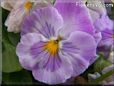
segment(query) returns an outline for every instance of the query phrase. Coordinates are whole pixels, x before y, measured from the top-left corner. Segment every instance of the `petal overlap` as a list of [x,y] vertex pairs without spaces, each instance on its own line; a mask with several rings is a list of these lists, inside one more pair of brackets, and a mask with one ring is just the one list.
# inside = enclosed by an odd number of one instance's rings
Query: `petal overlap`
[[[86,32],[90,34],[93,34],[94,32],[94,28],[90,17],[89,12],[87,8],[84,3],[81,3],[81,1],[79,0],[57,0],[54,6],[55,6],[55,7],[62,16],[64,21],[65,21],[64,24],[63,29],[61,29],[60,34],[64,35],[62,36],[66,36],[70,35],[70,33],[77,30]],[[82,4],[84,6],[81,7],[80,5],[76,5],[76,2],[78,2]],[[62,34],[63,33],[65,34]]]
[[[22,37],[20,42],[17,47],[17,55],[19,56],[19,60],[22,65],[25,69],[31,70],[34,77],[38,81],[50,84],[56,84],[63,83],[68,79],[72,77],[77,76],[81,74],[88,68],[91,63],[91,59],[94,59],[96,55],[96,51],[97,45],[94,35],[95,31],[86,7],[85,8],[85,4],[82,8],[78,6],[76,8],[75,3],[68,2],[62,3],[61,3],[57,0],[57,1],[54,7],[50,5],[50,6],[34,10],[31,14],[26,17],[23,22],[21,36]],[[79,12],[79,14],[76,13]],[[74,1],[76,0],[71,0]]]

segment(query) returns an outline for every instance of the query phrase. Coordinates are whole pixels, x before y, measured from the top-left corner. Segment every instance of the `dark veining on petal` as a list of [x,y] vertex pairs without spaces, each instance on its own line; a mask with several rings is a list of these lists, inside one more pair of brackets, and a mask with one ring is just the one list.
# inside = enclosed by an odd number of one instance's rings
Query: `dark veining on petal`
[[55,71],[59,68],[60,68],[61,64],[61,60],[58,54],[57,54],[54,56],[50,55],[48,58],[48,60],[44,66],[43,67],[48,71],[54,72]]
[[64,42],[62,49],[60,49],[66,52],[73,53],[77,53],[81,50],[80,49],[76,47],[76,45],[71,42],[66,42],[65,44]]
[[[39,28],[37,29],[39,33],[43,35],[44,36],[49,39],[50,38],[55,36],[55,32],[54,27],[53,28],[50,23],[49,25],[46,21],[44,26],[43,24],[42,27],[43,28]],[[35,28],[37,28],[36,26]]]

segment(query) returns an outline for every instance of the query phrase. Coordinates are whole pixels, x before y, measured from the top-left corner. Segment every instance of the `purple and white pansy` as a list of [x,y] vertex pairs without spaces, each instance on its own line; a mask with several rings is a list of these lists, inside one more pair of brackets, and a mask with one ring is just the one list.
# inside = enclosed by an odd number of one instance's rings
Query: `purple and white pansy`
[[[21,38],[20,42],[17,46],[16,52],[19,58],[19,60],[22,66],[26,69],[31,70],[33,75],[36,80],[46,83],[51,84],[56,84],[63,83],[68,79],[72,77],[78,76],[86,70],[90,64],[91,59],[95,58],[97,45],[94,37],[92,36],[96,33],[95,32],[89,13],[86,6],[80,7],[81,6],[76,6],[76,4],[71,2],[67,3],[67,2],[62,3],[61,0],[56,0],[56,2],[54,6],[49,5],[49,6],[41,8],[35,10],[29,15],[24,19],[21,34]],[[81,0],[76,0],[79,1]]]
[[[100,3],[103,3],[99,5],[101,6],[99,7],[100,6],[92,7],[88,7],[90,8],[89,12],[90,11],[91,16],[93,23],[93,24],[95,28],[96,32],[96,36],[100,36],[98,35],[97,34],[101,34],[101,38],[98,46],[108,46],[113,45],[114,39],[114,21],[109,18],[107,14],[107,12],[105,6],[104,0],[95,0],[97,1],[88,0],[88,3],[95,5],[94,6]],[[96,38],[97,40],[97,37]]]
[[97,19],[95,22],[95,26],[97,31],[100,32],[101,32],[102,38],[99,44],[99,46],[106,46],[104,45],[108,46],[113,45],[114,41],[114,22],[112,20],[111,21],[107,15],[102,15],[101,18]]
[[5,23],[6,26],[8,27],[7,30],[9,32],[19,33],[21,30],[21,25],[23,20],[25,16],[30,15],[28,14],[34,10],[35,9],[39,9],[37,8],[48,6],[46,5],[51,4],[51,0],[9,0],[11,1],[7,0],[2,0],[1,2],[1,6],[6,9],[10,11],[11,11]]

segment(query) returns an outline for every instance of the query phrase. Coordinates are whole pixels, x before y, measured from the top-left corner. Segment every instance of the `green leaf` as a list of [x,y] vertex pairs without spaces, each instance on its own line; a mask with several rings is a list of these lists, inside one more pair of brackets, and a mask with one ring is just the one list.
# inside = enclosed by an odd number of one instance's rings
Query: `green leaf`
[[[0,74],[2,70],[2,46],[0,41]],[[1,75],[0,77],[1,79]]]
[[2,58],[2,67],[3,65],[2,70],[4,72],[8,72],[8,73],[22,70],[22,67],[20,66],[18,58],[16,54],[16,46],[19,40],[20,39],[16,36],[20,34],[13,35],[15,34],[12,35],[12,33],[8,33],[5,26],[3,24],[2,37],[2,46],[3,44],[2,49],[3,49],[2,52],[3,53]]
[[14,51],[16,51],[15,47],[10,44],[6,42],[5,41],[4,46],[5,49],[2,56],[2,70],[3,72],[7,72],[8,73],[22,70],[22,68],[19,63],[18,57],[16,56],[16,52]]
[[110,11],[109,16],[113,21],[114,19],[114,4],[113,2],[113,7],[111,9],[111,13]]
[[27,72],[29,71],[23,70],[22,71],[10,73],[3,73],[3,74],[2,78],[3,76],[2,80],[4,84],[9,85],[27,85],[28,83],[28,85],[32,84],[32,77],[31,73]]
[[105,59],[104,60],[105,57],[101,54],[100,54],[98,59],[97,60],[94,64],[94,72],[100,72],[106,67],[110,65],[111,65],[111,63]]
[[[16,46],[19,40],[19,34],[16,34],[15,35],[12,33],[8,33],[6,27],[5,28],[4,24],[2,24],[2,29],[3,27],[2,32],[2,50],[3,48],[2,53],[3,53],[2,58],[2,70],[3,72],[7,72],[8,73],[22,70],[22,66],[21,68],[18,58],[16,54]],[[5,15],[1,18],[3,18],[3,22],[5,22],[6,16],[7,18],[8,12],[4,10],[3,9],[3,13],[2,16],[3,14]],[[18,37],[16,36],[18,35]]]
[[2,8],[2,23],[4,24],[8,16],[9,13],[10,12]]
[[18,43],[20,39],[20,34],[18,33],[13,33],[9,32],[8,35],[9,40],[13,46],[17,46]]
[[14,46],[15,47],[16,47],[20,39],[20,34],[19,33],[15,34],[16,33],[7,32],[7,30],[5,26],[3,24],[2,35],[2,41],[5,42],[6,42]]
[[114,74],[114,70],[112,70],[102,75],[98,78],[96,79],[91,81],[90,84],[97,84],[101,82],[113,74]]
[[3,24],[2,27],[2,42],[12,44],[9,39],[7,30],[5,26]]

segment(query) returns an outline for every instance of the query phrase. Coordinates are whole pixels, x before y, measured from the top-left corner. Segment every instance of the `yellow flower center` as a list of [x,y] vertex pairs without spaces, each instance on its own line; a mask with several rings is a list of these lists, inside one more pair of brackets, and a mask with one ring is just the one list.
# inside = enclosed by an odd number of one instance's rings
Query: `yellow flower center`
[[57,40],[53,40],[53,39],[47,42],[44,46],[44,50],[47,50],[50,54],[54,56],[58,53],[59,49],[59,42],[63,39],[59,37]]
[[57,41],[53,40],[52,40],[48,42],[47,42],[45,46],[44,45],[44,49],[48,51],[51,55],[56,55],[58,51],[59,47],[59,45]]
[[28,11],[32,8],[33,4],[32,2],[28,1],[27,1],[24,6],[27,11]]

